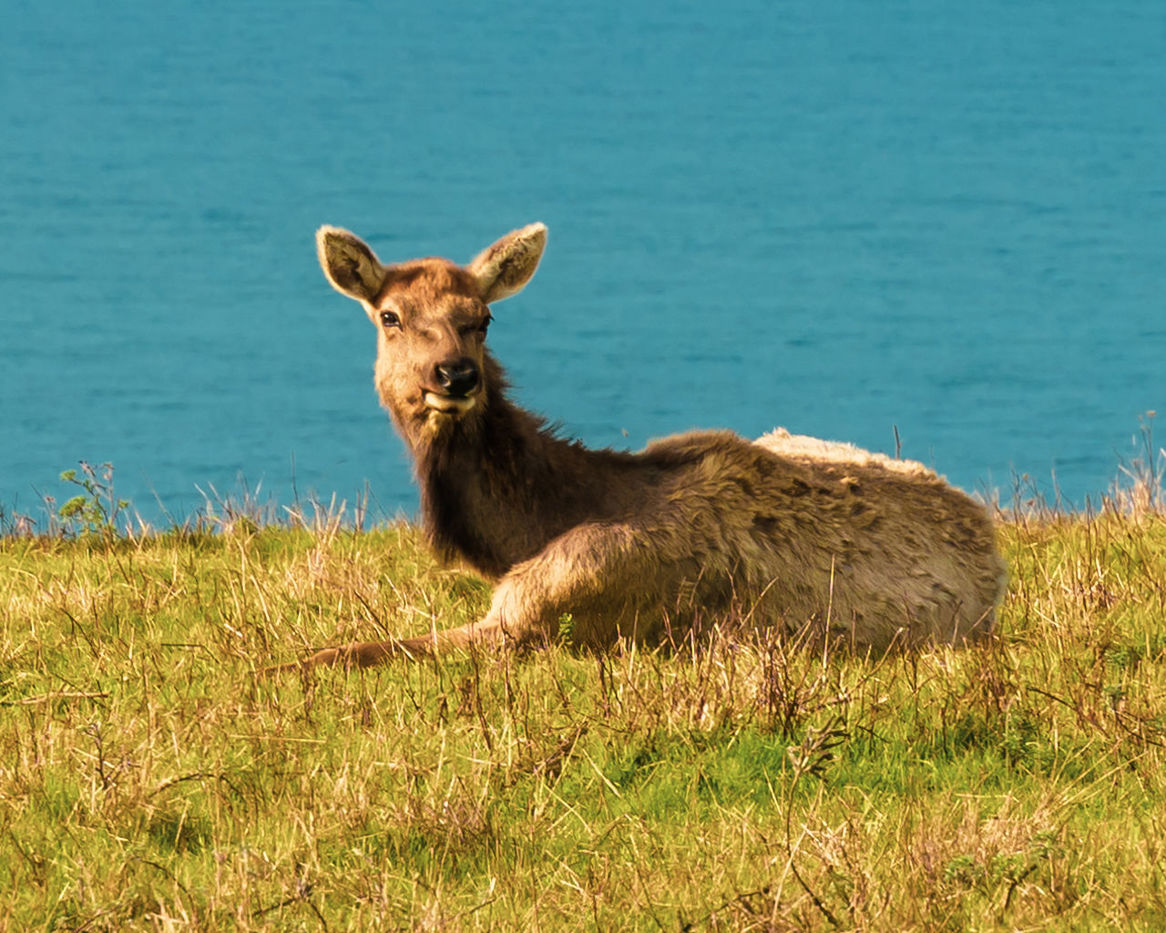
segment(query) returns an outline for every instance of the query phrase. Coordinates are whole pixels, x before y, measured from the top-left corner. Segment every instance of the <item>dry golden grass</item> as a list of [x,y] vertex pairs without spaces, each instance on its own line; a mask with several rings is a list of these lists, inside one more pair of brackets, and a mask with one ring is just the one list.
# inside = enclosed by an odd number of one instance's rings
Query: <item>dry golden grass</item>
[[471,620],[488,606],[489,588],[476,578],[436,566],[413,527],[398,524],[363,532],[342,528],[334,512],[291,527],[265,527],[237,515],[217,531],[0,538],[0,930],[552,929],[869,930],[1160,929],[1166,925],[1166,761],[1166,520],[1148,502],[1134,515],[1111,508],[1091,517],[1028,511],[1000,524],[1013,578],[995,641],[965,651],[937,650],[873,660],[823,656],[725,621],[702,638],[661,651],[630,647],[604,655],[576,654],[554,644],[531,654],[479,653],[358,673],[260,680],[256,669],[340,640],[414,634]]

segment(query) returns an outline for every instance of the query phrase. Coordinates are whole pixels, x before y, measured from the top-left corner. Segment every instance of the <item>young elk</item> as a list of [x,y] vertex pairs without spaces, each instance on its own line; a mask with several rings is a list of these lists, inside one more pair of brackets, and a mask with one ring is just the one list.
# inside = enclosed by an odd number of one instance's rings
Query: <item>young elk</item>
[[546,226],[533,223],[498,240],[464,268],[436,257],[387,266],[353,233],[325,225],[316,234],[323,273],[338,291],[360,302],[378,330],[376,390],[414,458],[425,529],[442,556],[460,558],[497,584],[489,612],[479,622],[417,638],[352,644],[320,651],[302,663],[370,666],[396,655],[417,656],[476,642],[529,641],[552,637],[569,614],[569,638],[579,644],[607,646],[622,636],[640,639],[662,635],[665,625],[682,625],[737,608],[753,623],[845,642],[858,651],[882,652],[894,646],[961,642],[990,631],[1005,575],[984,508],[920,464],[777,431],[752,443],[726,431],[694,432],[658,440],[638,454],[590,449],[555,436],[539,418],[509,401],[504,373],[485,345],[491,305],[520,291],[534,274],[545,246]]

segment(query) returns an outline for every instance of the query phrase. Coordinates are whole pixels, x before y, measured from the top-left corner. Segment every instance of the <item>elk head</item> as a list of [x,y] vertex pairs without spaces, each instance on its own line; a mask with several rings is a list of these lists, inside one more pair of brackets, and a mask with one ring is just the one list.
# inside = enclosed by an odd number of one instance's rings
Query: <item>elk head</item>
[[488,403],[490,368],[496,368],[485,351],[485,337],[491,318],[489,304],[519,292],[534,274],[546,243],[547,228],[538,222],[504,236],[463,268],[445,259],[426,258],[385,267],[363,240],[343,229],[324,225],[317,232],[318,255],[326,278],[339,292],[360,302],[379,333],[375,378],[378,394],[400,430],[411,440],[426,432],[437,432],[478,412]]

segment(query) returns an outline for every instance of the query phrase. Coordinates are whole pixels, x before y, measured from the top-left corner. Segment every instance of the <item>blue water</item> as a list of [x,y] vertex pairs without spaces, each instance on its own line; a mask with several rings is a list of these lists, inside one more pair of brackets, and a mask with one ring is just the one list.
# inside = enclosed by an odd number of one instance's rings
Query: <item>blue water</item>
[[375,334],[358,306],[332,293],[316,266],[312,235],[325,222],[363,234],[387,261],[437,253],[463,262],[502,233],[536,219],[549,223],[552,239],[539,274],[523,294],[497,307],[491,342],[512,376],[518,398],[592,444],[637,447],[652,437],[700,425],[757,435],[776,425],[893,452],[897,426],[905,455],[926,461],[967,489],[1010,489],[1012,473],[1026,473],[1078,503],[1108,488],[1146,410],[1166,410],[1166,10],[1159,0],[828,3],[766,0],[540,3],[205,2],[37,4],[7,0],[0,36],[0,506],[35,512],[41,494],[62,494],[56,474],[82,460],[114,463],[116,489],[148,517],[190,514],[207,490],[249,490],[284,501],[335,492],[351,503],[368,481],[375,510],[415,510],[407,463],[370,386]]

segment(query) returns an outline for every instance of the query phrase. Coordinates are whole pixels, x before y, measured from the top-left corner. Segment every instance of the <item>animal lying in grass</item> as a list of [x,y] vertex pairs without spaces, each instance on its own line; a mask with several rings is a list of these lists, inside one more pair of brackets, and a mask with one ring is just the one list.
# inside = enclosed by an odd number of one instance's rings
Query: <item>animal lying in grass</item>
[[417,638],[352,644],[320,651],[301,663],[369,666],[400,655],[415,657],[477,642],[528,642],[555,637],[568,616],[570,640],[581,645],[606,646],[622,637],[645,639],[734,610],[752,623],[842,641],[859,651],[882,652],[894,646],[962,642],[990,631],[1005,575],[989,518],[981,506],[921,465],[777,430],[753,443],[724,430],[687,433],[655,441],[640,453],[593,450],[555,436],[539,418],[508,400],[504,372],[486,346],[492,305],[519,292],[533,276],[546,244],[546,226],[533,224],[502,237],[465,267],[435,257],[385,266],[361,239],[342,229],[324,226],[316,234],[323,273],[337,290],[361,303],[378,332],[376,390],[414,459],[425,528],[434,547],[447,558],[458,558],[497,584],[490,609],[481,621]]

